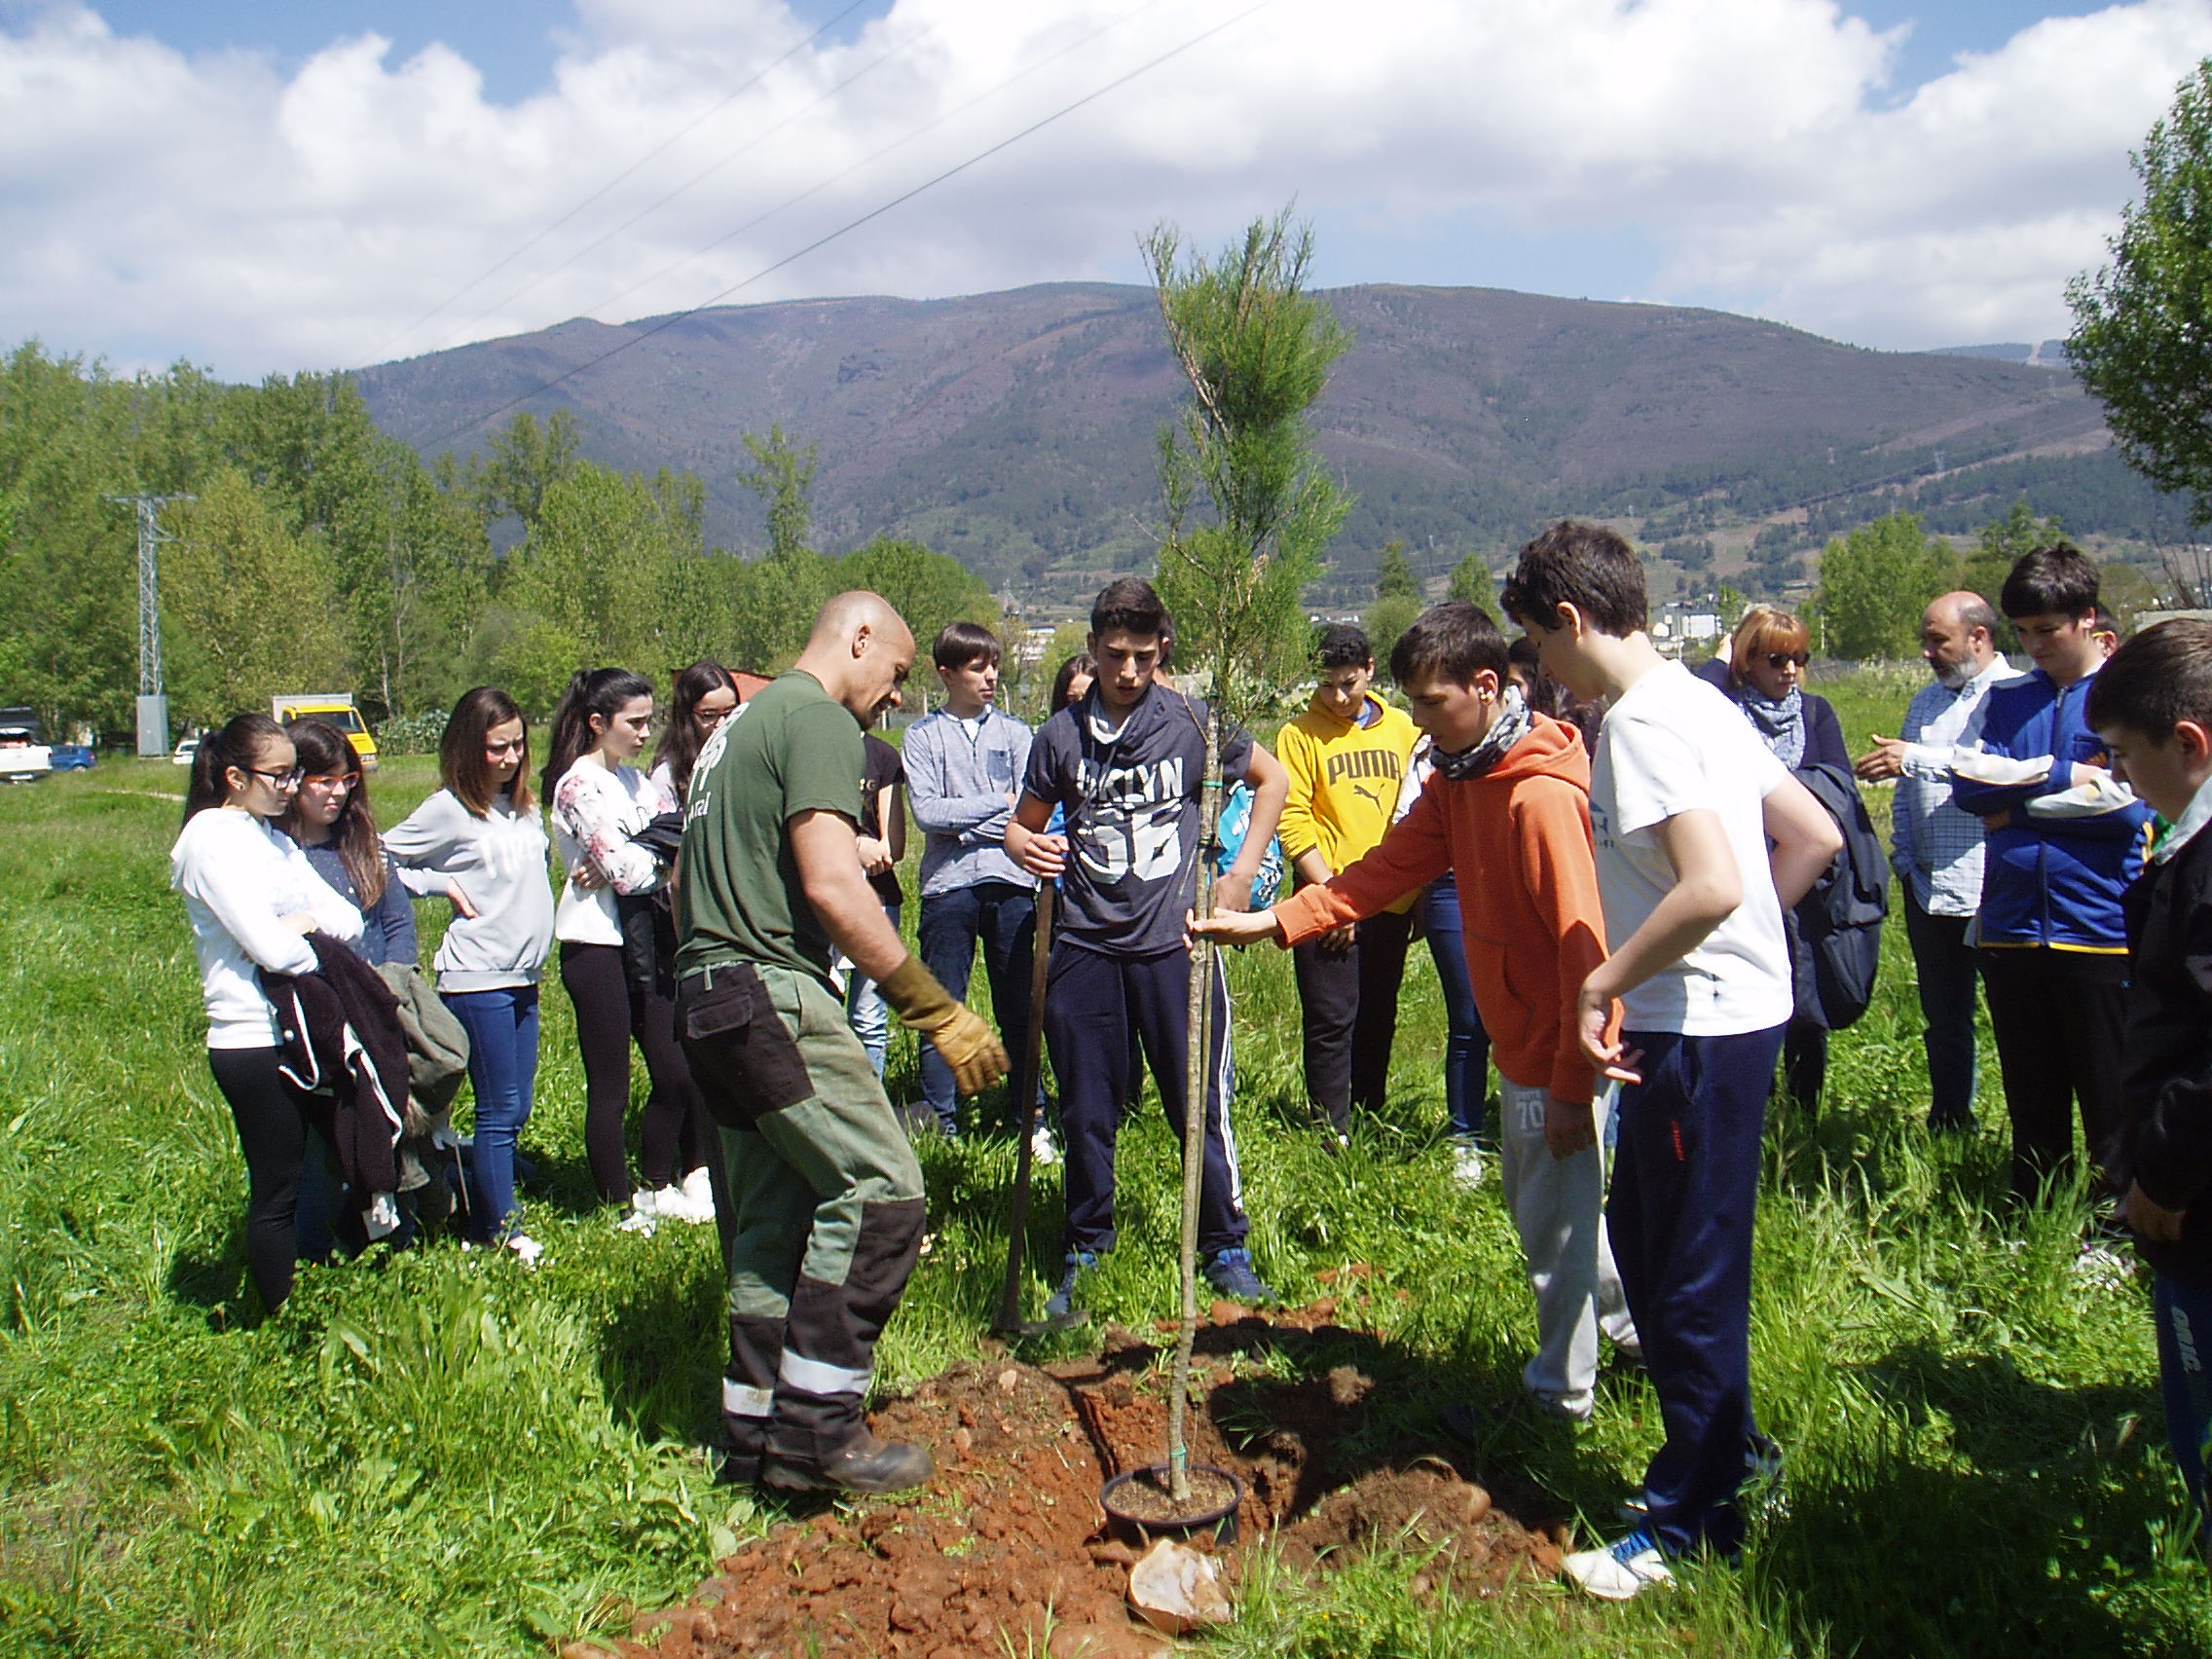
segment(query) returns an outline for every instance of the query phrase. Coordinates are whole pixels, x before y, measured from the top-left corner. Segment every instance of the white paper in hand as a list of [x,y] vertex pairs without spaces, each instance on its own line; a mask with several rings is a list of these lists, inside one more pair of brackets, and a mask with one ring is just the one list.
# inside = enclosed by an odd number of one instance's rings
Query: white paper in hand
[[2053,757],[2047,756],[2017,759],[1990,754],[1978,749],[1960,747],[1952,751],[1952,771],[1971,782],[1993,787],[2017,787],[2038,784],[2049,777]]

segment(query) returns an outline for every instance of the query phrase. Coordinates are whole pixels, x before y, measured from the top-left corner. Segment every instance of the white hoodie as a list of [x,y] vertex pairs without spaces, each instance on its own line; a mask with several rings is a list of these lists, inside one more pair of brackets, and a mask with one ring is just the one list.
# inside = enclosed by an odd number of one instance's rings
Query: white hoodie
[[171,887],[182,895],[193,931],[209,1025],[207,1044],[213,1050],[272,1049],[279,1044],[274,1012],[256,978],[257,968],[291,975],[313,972],[317,960],[305,936],[282,923],[282,917],[303,912],[313,914],[318,930],[351,942],[361,937],[360,910],[322,880],[298,845],[268,823],[244,811],[225,807],[201,810],[187,822],[171,850]]

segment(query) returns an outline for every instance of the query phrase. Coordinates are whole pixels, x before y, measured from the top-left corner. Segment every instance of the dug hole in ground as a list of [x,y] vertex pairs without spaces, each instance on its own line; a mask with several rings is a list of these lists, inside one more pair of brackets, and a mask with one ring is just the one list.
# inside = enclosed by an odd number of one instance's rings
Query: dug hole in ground
[[[1098,1498],[1107,1478],[1160,1461],[1165,1445],[1170,1321],[1159,1346],[1113,1327],[1095,1356],[1034,1366],[997,1355],[957,1366],[886,1402],[870,1419],[877,1434],[928,1446],[939,1467],[929,1487],[889,1498],[818,1498],[785,1509],[765,1536],[729,1555],[684,1605],[643,1615],[617,1652],[676,1659],[906,1655],[929,1659],[1009,1652],[1065,1659],[1131,1659],[1169,1652],[1170,1642],[1135,1622],[1125,1600],[1139,1547],[1111,1530]],[[1215,1560],[1233,1602],[1254,1550],[1267,1550],[1291,1570],[1325,1573],[1378,1548],[1431,1557],[1411,1583],[1416,1596],[1493,1597],[1516,1581],[1555,1577],[1569,1534],[1555,1503],[1423,1442],[1373,1443],[1365,1404],[1375,1382],[1357,1359],[1381,1345],[1356,1326],[1365,1270],[1351,1268],[1344,1296],[1262,1315],[1219,1302],[1198,1339],[1191,1419],[1192,1460],[1234,1472],[1244,1484],[1237,1544]],[[565,1659],[606,1654],[607,1646],[579,1641],[564,1650]],[[1314,1375],[1299,1359],[1348,1356]]]

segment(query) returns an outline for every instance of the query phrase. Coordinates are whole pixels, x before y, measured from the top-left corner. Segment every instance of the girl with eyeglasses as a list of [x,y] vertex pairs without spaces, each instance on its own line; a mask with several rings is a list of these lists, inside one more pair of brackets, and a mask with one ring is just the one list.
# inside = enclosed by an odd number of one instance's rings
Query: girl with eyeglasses
[[171,885],[184,899],[202,977],[210,1072],[233,1116],[249,1177],[246,1235],[249,1272],[264,1303],[273,1312],[286,1301],[293,1283],[297,1192],[311,1135],[322,1135],[311,1097],[283,1077],[275,1009],[261,989],[259,971],[300,976],[316,971],[317,959],[306,936],[318,931],[350,942],[361,935],[361,913],[318,876],[300,847],[275,828],[291,806],[301,779],[293,741],[268,715],[240,714],[201,744],[191,773],[182,830],[171,851]]
[[523,715],[505,691],[482,685],[462,694],[448,720],[438,753],[443,786],[384,838],[410,893],[449,898],[456,912],[433,960],[440,995],[468,1032],[475,1119],[468,1190],[475,1242],[500,1244],[534,1267],[542,1247],[520,1229],[514,1191],[515,1146],[530,1114],[537,1060],[539,978],[553,933],[553,901],[546,870],[550,848],[528,779],[528,736]]
[[687,797],[688,785],[699,755],[710,738],[739,706],[740,698],[733,675],[718,662],[701,659],[679,673],[673,682],[668,719],[654,755],[650,778],[681,806]]
[[[673,861],[637,839],[655,818],[678,810],[674,794],[631,764],[643,751],[654,715],[651,683],[628,669],[605,668],[576,673],[555,713],[544,779],[559,858],[568,874],[556,914],[562,981],[574,1009],[586,1085],[584,1138],[592,1175],[603,1203],[631,1202],[619,1229],[650,1234],[659,1219],[704,1224],[714,1218],[702,1107],[675,1030],[673,977],[665,985],[650,941],[655,927],[651,896],[667,885]],[[630,1092],[630,1053],[633,1038],[645,1056],[651,1087],[643,1116],[639,1189],[630,1188],[624,1130]]]
[[358,758],[343,731],[328,721],[311,718],[290,722],[285,728],[294,745],[303,778],[280,826],[304,850],[309,862],[327,884],[359,908],[364,925],[357,951],[373,967],[391,961],[415,963],[418,953],[418,929],[412,903],[392,859],[379,835]]

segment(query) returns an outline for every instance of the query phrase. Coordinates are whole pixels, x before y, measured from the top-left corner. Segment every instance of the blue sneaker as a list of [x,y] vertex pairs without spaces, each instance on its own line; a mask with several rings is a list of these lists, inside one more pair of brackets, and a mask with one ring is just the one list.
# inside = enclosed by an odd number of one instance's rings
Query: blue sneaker
[[1274,1290],[1257,1276],[1248,1249],[1237,1247],[1217,1251],[1208,1259],[1203,1270],[1205,1279],[1220,1294],[1230,1299],[1254,1304],[1274,1303],[1279,1300]]
[[1639,1529],[1609,1546],[1567,1555],[1562,1562],[1562,1572],[1579,1588],[1596,1598],[1618,1602],[1627,1602],[1653,1585],[1673,1586],[1676,1582],[1650,1531]]
[[1080,1275],[1095,1269],[1098,1259],[1097,1253],[1088,1251],[1071,1251],[1065,1257],[1065,1271],[1058,1288],[1048,1298],[1045,1308],[1048,1318],[1056,1319],[1066,1318],[1075,1311],[1074,1293]]

